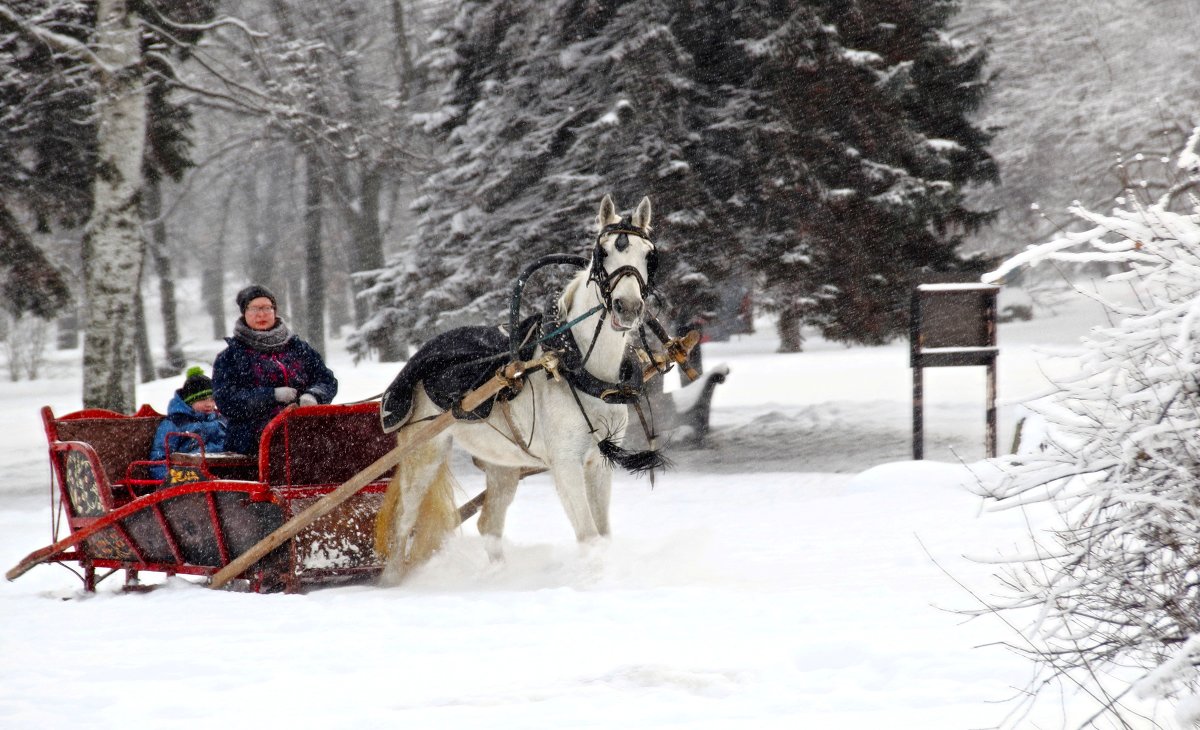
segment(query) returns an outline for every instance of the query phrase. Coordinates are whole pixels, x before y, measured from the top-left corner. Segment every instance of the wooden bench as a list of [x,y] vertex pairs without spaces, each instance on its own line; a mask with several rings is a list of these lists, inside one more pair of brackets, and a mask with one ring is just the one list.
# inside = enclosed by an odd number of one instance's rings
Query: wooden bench
[[675,413],[676,444],[697,447],[703,446],[708,434],[712,399],[717,385],[724,383],[730,371],[729,367],[722,363],[702,373],[698,380],[670,394],[672,407]]
[[[696,381],[671,393],[651,392],[650,400],[655,429],[660,437],[658,444],[668,443],[673,447],[694,448],[703,447],[708,434],[712,400],[717,386],[725,381],[730,371],[729,367],[722,363],[702,373]],[[625,444],[626,448],[647,449],[646,439],[637,414],[631,406]]]

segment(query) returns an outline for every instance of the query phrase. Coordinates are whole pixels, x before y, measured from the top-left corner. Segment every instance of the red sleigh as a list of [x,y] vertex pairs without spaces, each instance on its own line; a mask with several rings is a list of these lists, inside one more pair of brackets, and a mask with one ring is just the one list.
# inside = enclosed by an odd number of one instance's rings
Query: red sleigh
[[[192,470],[202,481],[163,487],[161,481],[150,478],[146,457],[162,415],[145,405],[133,417],[93,408],[56,418],[48,406],[42,409],[54,480],[51,505],[54,512],[53,544],[29,555],[6,575],[11,581],[39,563],[77,564],[86,590],[93,591],[98,582],[118,571],[125,571],[126,587],[137,587],[140,571],[210,577],[264,538],[395,446],[394,438],[381,432],[377,403],[292,408],[281,413],[264,429],[258,458],[224,454],[170,454],[167,466]],[[374,576],[381,570],[381,560],[374,550],[374,521],[391,472],[378,477],[332,511],[240,573],[240,583],[254,591],[300,591],[304,585]]]

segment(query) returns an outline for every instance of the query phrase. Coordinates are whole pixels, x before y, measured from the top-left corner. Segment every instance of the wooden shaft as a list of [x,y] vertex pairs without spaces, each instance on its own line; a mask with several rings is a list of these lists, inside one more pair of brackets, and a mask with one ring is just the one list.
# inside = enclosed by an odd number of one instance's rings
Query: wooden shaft
[[[669,339],[664,341],[667,346],[667,356],[675,360],[686,373],[690,381],[695,382],[700,376],[687,362],[691,350],[700,342],[700,331],[692,330],[682,337]],[[643,369],[643,380],[647,380],[662,373],[657,364],[652,363]],[[658,357],[652,354],[651,358]],[[659,362],[665,363],[667,361],[663,360]]]
[[460,523],[464,522],[468,519],[476,514],[482,507],[486,498],[487,493],[486,489],[478,494],[459,508],[459,519]]
[[[333,510],[398,463],[404,458],[406,449],[429,440],[453,424],[455,419],[452,412],[447,411],[431,421],[409,441],[403,446],[396,447],[267,536],[212,576],[210,587],[219,588],[238,576],[257,561],[313,523]],[[493,396],[509,384],[507,379],[498,375],[464,397],[461,407],[464,411],[471,411]]]

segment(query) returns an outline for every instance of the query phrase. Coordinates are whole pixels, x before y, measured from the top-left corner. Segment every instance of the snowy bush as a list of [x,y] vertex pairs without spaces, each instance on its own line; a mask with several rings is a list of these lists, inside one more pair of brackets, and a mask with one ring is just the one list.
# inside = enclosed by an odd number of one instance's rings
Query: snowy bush
[[1007,459],[1005,476],[988,494],[1000,508],[1045,503],[1057,510],[1061,526],[1036,539],[1035,551],[1012,563],[1004,573],[1005,595],[989,600],[989,610],[1035,616],[1013,648],[1034,660],[1039,668],[1030,700],[1046,685],[1061,680],[1098,697],[1102,714],[1124,726],[1121,698],[1131,692],[1147,697],[1176,699],[1181,721],[1200,719],[1195,696],[1200,688],[1200,368],[1200,174],[1195,165],[1200,136],[1198,128],[1179,157],[1168,192],[1156,200],[1145,199],[1144,187],[1130,181],[1117,209],[1105,216],[1076,206],[1070,212],[1088,225],[1084,231],[1066,233],[1013,257],[984,279],[995,281],[1016,268],[1046,262],[1105,262],[1120,267],[1102,293],[1079,293],[1099,300],[1109,312],[1109,325],[1094,329],[1085,340],[1077,375],[1061,383],[1054,395],[1031,405],[1047,423],[1042,445]]
[[29,380],[37,379],[45,357],[45,349],[50,325],[46,320],[29,314],[15,316],[6,311],[0,317],[0,332],[3,336],[3,345],[8,367],[10,380],[14,382],[21,380],[22,373]]

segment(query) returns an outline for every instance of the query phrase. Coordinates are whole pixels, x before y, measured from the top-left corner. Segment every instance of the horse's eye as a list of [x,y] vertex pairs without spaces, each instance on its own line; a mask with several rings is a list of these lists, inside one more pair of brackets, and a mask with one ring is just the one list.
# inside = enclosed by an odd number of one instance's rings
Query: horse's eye
[[627,234],[622,234],[617,237],[615,245],[616,250],[619,252],[625,252],[629,247],[629,240]]

